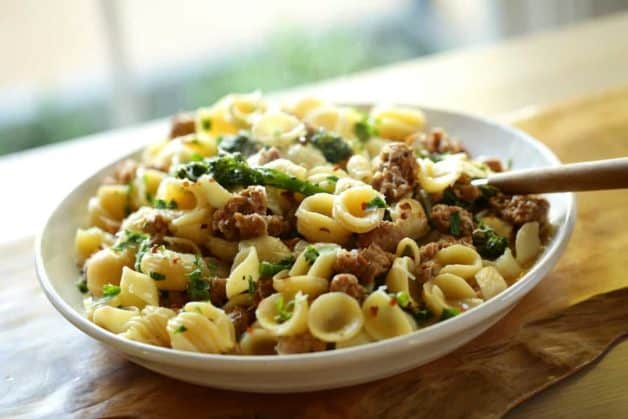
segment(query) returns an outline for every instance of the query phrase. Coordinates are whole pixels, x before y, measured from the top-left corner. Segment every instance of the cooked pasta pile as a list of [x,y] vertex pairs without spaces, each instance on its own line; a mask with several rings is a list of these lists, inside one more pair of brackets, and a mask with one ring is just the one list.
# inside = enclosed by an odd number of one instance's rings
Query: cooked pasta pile
[[492,298],[517,281],[534,262],[550,232],[547,200],[536,196],[509,196],[492,187],[475,187],[470,181],[506,169],[497,158],[472,159],[463,144],[440,129],[430,129],[421,110],[394,106],[377,106],[367,113],[310,98],[279,106],[254,93],[229,95],[212,106],[173,118],[170,136],[146,148],[140,161],[123,161],[88,202],[89,226],[76,232],[75,246],[81,273],[78,288],[86,294],[85,307],[88,318],[105,329],[135,341],[187,351],[223,354],[291,354],[343,348],[403,335],[453,317]]

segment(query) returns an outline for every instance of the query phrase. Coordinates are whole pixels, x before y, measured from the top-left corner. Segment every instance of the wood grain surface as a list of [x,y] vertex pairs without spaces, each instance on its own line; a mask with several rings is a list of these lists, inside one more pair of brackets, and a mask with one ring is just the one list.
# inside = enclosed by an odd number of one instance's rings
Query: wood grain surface
[[[87,337],[63,320],[45,299],[36,282],[32,261],[32,241],[23,241],[0,248],[0,417],[231,417],[235,418],[326,417],[500,417],[523,400],[584,367],[600,356],[610,344],[628,332],[628,280],[628,228],[628,193],[620,191],[578,193],[578,222],[568,249],[556,268],[506,318],[477,339],[447,357],[395,377],[345,389],[296,395],[258,395],[215,390],[186,384],[163,377],[127,362],[120,355]],[[564,162],[628,156],[628,88],[541,111],[515,123],[552,147]],[[512,413],[511,417],[554,417],[558,414],[573,417],[619,417],[628,415],[628,395],[616,389],[623,383],[606,382],[607,392],[614,392],[616,403],[600,403],[585,397],[569,397],[556,385],[554,398],[541,396],[523,404]],[[613,368],[628,371],[627,356],[622,364]],[[581,392],[584,379],[576,384],[566,383]]]

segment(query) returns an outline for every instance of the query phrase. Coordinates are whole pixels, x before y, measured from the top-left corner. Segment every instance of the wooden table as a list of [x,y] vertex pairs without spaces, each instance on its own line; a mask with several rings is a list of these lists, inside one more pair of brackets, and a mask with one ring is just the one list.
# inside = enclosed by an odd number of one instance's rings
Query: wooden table
[[[0,288],[3,293],[0,306],[0,416],[11,408],[10,414],[24,413],[26,417],[58,414],[73,390],[89,391],[91,387],[98,387],[97,377],[88,370],[89,362],[120,364],[118,357],[74,329],[57,314],[43,296],[36,283],[32,266],[31,238],[0,245]],[[628,84],[628,54],[618,48],[625,43],[628,15],[622,15],[565,31],[508,43],[503,46],[460,53],[466,63],[474,62],[477,70],[484,60],[486,68],[495,68],[486,60],[493,54],[501,60],[513,59],[520,54],[533,54],[536,48],[546,48],[544,56],[558,56],[563,50],[565,59],[575,66],[580,55],[575,48],[591,36],[606,41],[597,43],[596,57],[606,63],[603,77],[599,75],[600,62],[585,64],[574,78],[569,76],[561,58],[549,64],[547,80],[532,77],[525,81],[531,73],[520,69],[520,78],[507,76],[500,70],[492,88],[488,88],[490,77],[482,77],[487,96],[478,108],[487,113],[516,110],[522,103],[532,103],[526,93],[518,92],[509,107],[499,101],[508,96],[503,92],[528,91],[539,92],[540,102],[556,100],[555,95],[582,94],[589,90],[624,81]],[[628,155],[628,131],[616,130],[618,141],[591,145],[577,135],[584,132],[592,136],[598,123],[604,122],[608,130],[620,126],[625,130],[628,111],[628,89],[622,88],[581,101],[571,101],[538,114],[529,108],[524,112],[511,113],[511,119],[523,128],[542,138],[545,134],[553,147],[560,147],[559,153],[567,160]],[[628,394],[624,389],[624,383],[628,382],[628,344],[620,344],[598,364],[553,387],[511,412],[508,417],[624,417],[628,415]],[[450,65],[456,54],[412,64],[406,64],[371,74],[375,95],[386,95],[390,91],[405,92],[400,100],[428,102],[437,99],[435,89],[425,101],[419,91],[409,93],[403,88],[395,90],[393,86],[403,86],[404,79],[409,86],[417,73],[432,74],[434,83],[440,78],[431,73],[440,59]],[[55,149],[23,156],[21,161],[14,159],[12,164],[29,164],[30,158],[39,159],[51,152],[72,155],[72,149],[84,149],[103,141],[96,139],[91,142],[65,145]],[[473,99],[454,94],[454,88],[443,84],[444,96],[449,95],[449,105],[456,103],[471,108]],[[566,79],[576,83],[587,76],[589,81],[582,92],[578,86],[569,91],[569,83],[562,79],[555,90],[549,87],[562,70]],[[354,85],[355,100],[367,98],[356,92],[369,84],[369,74],[341,82]],[[106,400],[116,401],[116,389],[99,389],[100,405],[107,404]],[[138,368],[123,363],[128,371],[121,374],[129,379],[128,386],[134,386],[133,373]],[[566,132],[551,132],[556,121],[568,122]],[[11,330],[15,331],[18,326],[22,332],[20,339],[9,339]],[[618,270],[628,268],[625,259],[617,258]],[[76,415],[89,414],[89,406],[82,406]],[[535,83],[541,83],[549,90],[544,96]],[[31,388],[32,392],[16,392],[17,388]],[[56,341],[49,336],[63,336],[63,342]],[[384,80],[390,81],[390,87],[381,87]],[[614,225],[608,228],[627,229],[622,225]],[[441,98],[439,104],[447,106],[446,99]],[[486,105],[494,97],[493,108]],[[469,89],[479,94],[475,85]],[[616,40],[623,33],[621,41]]]

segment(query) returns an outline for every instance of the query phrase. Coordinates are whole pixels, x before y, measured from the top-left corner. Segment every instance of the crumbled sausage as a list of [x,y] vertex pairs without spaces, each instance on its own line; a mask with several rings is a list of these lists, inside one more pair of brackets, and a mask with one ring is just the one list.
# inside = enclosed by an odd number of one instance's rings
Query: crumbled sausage
[[445,131],[439,128],[435,128],[426,135],[423,135],[418,139],[421,146],[430,153],[456,153],[467,152],[465,148],[461,142],[448,136]]
[[340,250],[337,256],[334,267],[335,272],[342,273],[349,273],[355,275],[362,285],[369,285],[379,276],[388,271],[391,267],[394,255],[381,249],[377,244],[371,244],[366,248],[349,250]]
[[254,321],[254,316],[248,308],[243,306],[233,305],[233,306],[226,308],[225,311],[230,319],[233,323],[237,339],[241,336]]
[[342,273],[334,276],[330,284],[330,292],[341,292],[345,293],[354,298],[361,303],[364,298],[366,294],[366,289],[361,285],[359,283],[358,279],[355,275],[347,273]]
[[389,203],[394,202],[412,193],[417,182],[417,175],[419,168],[413,151],[408,145],[398,142],[394,142],[383,147],[378,157],[379,161],[375,169],[372,181],[372,186],[385,195]]
[[502,163],[500,159],[495,157],[488,157],[490,158],[485,158],[482,162],[487,166],[494,172],[503,172],[504,168]]
[[159,241],[165,236],[170,235],[169,224],[170,220],[162,214],[154,212],[151,212],[146,218],[142,227],[143,231],[151,236],[154,240]]
[[461,238],[457,238],[450,235],[441,235],[441,237],[437,240],[426,244],[420,247],[420,255],[422,261],[433,259],[438,251],[446,247],[450,246],[454,244],[461,244],[473,247],[472,242],[471,236],[466,236]]
[[283,232],[289,228],[285,224],[280,216],[274,215],[267,215],[267,208],[268,204],[265,189],[260,186],[250,186],[232,197],[223,208],[215,211],[212,216],[212,227],[215,233],[221,233],[227,240],[236,240],[257,237],[267,234],[276,235]]
[[356,243],[359,248],[367,248],[372,244],[377,246],[385,251],[393,253],[396,251],[397,244],[407,235],[398,224],[389,221],[385,221],[380,223],[378,227],[366,233],[358,234]]
[[273,282],[272,278],[264,277],[260,277],[257,282],[256,287],[254,298],[254,306],[258,305],[260,301],[274,293],[275,291],[273,286]]
[[275,350],[280,354],[284,355],[289,354],[303,353],[324,351],[327,347],[326,342],[318,339],[308,332],[307,333],[291,336],[282,336],[278,338],[278,343]]
[[497,213],[499,217],[517,226],[523,225],[528,222],[537,221],[543,224],[547,221],[547,217],[549,208],[549,204],[547,200],[540,197],[529,195],[516,195],[512,196],[500,194],[489,199],[489,204]]
[[226,278],[215,277],[211,280],[210,287],[210,300],[215,306],[220,307],[224,305],[227,301],[226,290]]
[[138,167],[138,163],[131,159],[127,159],[118,163],[115,168],[113,176],[107,176],[103,181],[103,183],[108,184],[122,184],[120,185],[129,184],[136,176],[136,172]]
[[468,211],[458,206],[453,206],[443,204],[439,204],[432,207],[431,214],[431,219],[435,228],[442,233],[451,234],[451,222],[453,214],[457,212],[460,221],[459,226],[459,232],[458,236],[470,236],[474,228],[472,214]]
[[417,267],[415,271],[415,276],[417,281],[422,284],[432,279],[437,276],[439,272],[442,267],[439,263],[433,260],[428,260],[420,263]]
[[177,115],[172,119],[171,126],[170,137],[171,139],[182,136],[195,133],[195,123],[194,119],[192,115],[187,113],[182,113]]
[[270,162],[278,159],[281,157],[280,152],[276,147],[271,147],[266,149],[262,149],[259,153],[258,162],[259,165],[263,165]]
[[461,184],[457,183],[453,185],[452,189],[457,198],[468,203],[472,203],[476,200],[481,196],[481,191],[477,186],[469,184]]

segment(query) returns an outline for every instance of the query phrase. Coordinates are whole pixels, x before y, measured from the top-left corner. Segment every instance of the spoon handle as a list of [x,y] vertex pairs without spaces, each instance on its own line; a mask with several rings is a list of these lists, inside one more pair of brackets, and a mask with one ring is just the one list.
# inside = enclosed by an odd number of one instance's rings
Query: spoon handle
[[628,188],[628,157],[612,159],[575,163],[552,167],[519,170],[494,174],[485,179],[472,182],[477,185],[486,184],[497,187],[504,192],[515,194],[546,193],[559,192],[586,191]]

